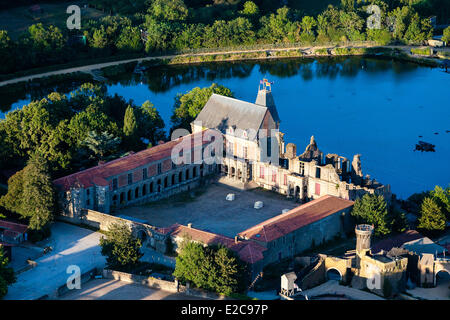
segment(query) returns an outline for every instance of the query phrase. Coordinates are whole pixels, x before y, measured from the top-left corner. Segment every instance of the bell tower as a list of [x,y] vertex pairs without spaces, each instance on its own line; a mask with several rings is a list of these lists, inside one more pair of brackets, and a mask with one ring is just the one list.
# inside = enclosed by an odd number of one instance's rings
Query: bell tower
[[274,82],[270,82],[266,79],[264,79],[260,81],[260,82],[258,90],[258,94],[255,103],[257,105],[263,106],[268,108],[271,115],[273,119],[277,125],[277,128],[279,128],[280,120],[271,90],[271,86]]

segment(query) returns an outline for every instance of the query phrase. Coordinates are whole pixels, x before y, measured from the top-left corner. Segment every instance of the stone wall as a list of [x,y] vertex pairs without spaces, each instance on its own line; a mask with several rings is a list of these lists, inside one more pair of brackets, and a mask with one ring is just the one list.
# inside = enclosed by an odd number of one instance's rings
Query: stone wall
[[332,239],[337,236],[344,236],[347,231],[346,226],[350,225],[345,222],[349,217],[350,208],[338,212],[325,218],[305,226],[290,233],[271,242],[267,243],[268,250],[264,252],[264,265],[276,262],[284,258],[291,257],[295,255],[300,254],[314,246],[316,246]]
[[116,223],[128,225],[135,236],[145,240],[143,244],[163,253],[166,253],[166,240],[167,236],[158,232],[155,227],[148,224],[138,222],[125,219],[107,214],[92,210],[82,210],[80,215],[77,217],[73,217],[62,215],[57,218],[61,220],[80,225],[84,225],[104,231],[108,231],[110,225]]
[[183,293],[187,295],[208,299],[215,299],[224,300],[229,299],[228,297],[211,292],[196,288],[191,288],[189,283],[185,286],[180,284],[177,280],[173,281],[169,281],[161,280],[151,277],[136,275],[131,274],[112,270],[104,269],[102,273],[103,277],[107,279],[113,279],[130,283],[146,286],[155,289],[176,293]]

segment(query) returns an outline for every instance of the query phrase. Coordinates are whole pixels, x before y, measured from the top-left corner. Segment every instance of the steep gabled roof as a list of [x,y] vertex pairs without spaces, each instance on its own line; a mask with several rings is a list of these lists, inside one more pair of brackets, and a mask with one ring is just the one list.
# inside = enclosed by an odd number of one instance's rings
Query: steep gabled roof
[[255,104],[267,107],[273,118],[275,122],[280,123],[280,118],[277,111],[272,93],[268,90],[264,89],[263,90],[259,90],[258,93]]
[[[235,129],[248,130],[248,129],[259,130],[261,127],[265,116],[268,111],[267,107],[216,94],[213,94],[203,108],[194,122],[201,122],[202,127],[218,130],[224,134],[229,127],[234,127]],[[253,139],[257,137],[250,137]]]
[[285,213],[265,221],[240,233],[239,236],[246,239],[256,240],[262,242],[269,242],[288,234],[309,224],[316,222],[344,209],[351,207],[354,203],[353,201],[347,200],[332,196],[326,195],[295,208]]

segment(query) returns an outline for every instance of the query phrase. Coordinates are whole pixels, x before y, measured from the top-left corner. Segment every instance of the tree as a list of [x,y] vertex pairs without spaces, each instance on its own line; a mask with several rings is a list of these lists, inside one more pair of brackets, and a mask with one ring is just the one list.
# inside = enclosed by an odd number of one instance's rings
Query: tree
[[8,181],[8,193],[0,199],[0,205],[11,211],[18,213],[23,217],[29,219],[29,227],[31,230],[38,231],[44,230],[53,219],[55,206],[55,196],[51,177],[50,176],[47,162],[40,154],[35,154],[31,156],[26,167],[11,177]]
[[257,16],[259,13],[259,9],[257,5],[252,1],[246,1],[243,6],[242,12],[241,10],[240,13],[242,14],[250,17]]
[[238,263],[236,258],[232,254],[230,250],[225,247],[219,247],[215,254],[214,260],[217,267],[218,275],[215,285],[215,290],[220,293],[228,295],[236,291],[238,285],[239,269]]
[[188,14],[188,10],[186,6],[182,0],[154,0],[151,6],[148,11],[154,17],[160,20],[173,21],[181,20],[185,20]]
[[165,124],[158,111],[150,101],[145,101],[142,106],[137,109],[139,115],[138,120],[138,124],[139,136],[143,137],[149,140],[152,145],[156,145],[158,141],[165,139],[165,134],[164,130]]
[[201,88],[197,87],[193,89],[189,92],[183,95],[178,95],[175,100],[174,110],[172,115],[171,120],[173,124],[173,129],[178,128],[184,128],[188,130],[190,129],[190,124],[197,116],[203,108],[206,103],[212,94],[214,93],[230,97],[233,97],[231,90],[221,85],[213,84],[209,87]]
[[159,51],[165,50],[171,47],[171,45],[173,38],[176,33],[176,24],[170,22],[157,20],[149,16],[148,15],[146,20],[145,25],[147,32],[147,38],[146,42],[145,47],[146,52]]
[[123,271],[129,271],[138,264],[140,259],[143,255],[140,250],[142,245],[141,240],[134,237],[133,236],[129,226],[125,224],[113,223],[109,227],[105,237],[100,238],[101,254],[106,257],[108,267],[112,269]]
[[14,53],[15,49],[15,45],[11,39],[10,38],[7,31],[3,30],[0,30],[0,61],[3,61],[0,65],[0,73],[8,73],[13,71],[14,69],[15,57]]
[[446,27],[443,31],[442,41],[444,41],[448,46],[450,43],[450,26]]
[[421,208],[421,215],[419,218],[419,223],[418,228],[423,229],[427,231],[441,231],[445,229],[446,223],[446,219],[445,215],[442,210],[433,198],[427,196],[423,201]]
[[0,246],[0,299],[1,299],[7,294],[8,290],[8,286],[16,281],[16,278],[14,272],[12,268],[7,266],[9,262],[7,257],[6,257],[2,246]]
[[383,235],[390,233],[391,229],[391,222],[389,218],[386,201],[382,195],[376,195],[366,194],[361,198],[356,200],[353,208],[351,214],[356,219],[357,223],[373,224],[375,229],[374,234],[378,236]]
[[203,245],[193,242],[186,238],[181,244],[179,253],[176,259],[176,266],[173,275],[180,280],[192,282],[196,287],[214,291],[222,294],[229,295],[234,292],[236,292],[243,273],[243,268],[241,263],[238,259],[228,248],[221,246],[204,247]]
[[139,29],[136,27],[126,26],[122,31],[117,41],[116,46],[119,50],[130,51],[141,51],[143,47],[143,45],[141,39],[141,35]]
[[267,42],[279,43],[282,42],[293,42],[298,41],[300,30],[300,23],[297,21],[293,21],[290,19],[291,13],[288,7],[282,7],[277,10],[275,14],[270,14],[269,16],[265,16],[260,19],[261,28],[259,31],[259,37],[263,39]]
[[390,43],[392,39],[391,33],[388,30],[384,29],[368,29],[367,32],[368,40],[373,41],[380,45],[386,45]]
[[341,8],[345,11],[349,12],[350,11],[354,11],[355,7],[355,0],[341,0]]
[[435,186],[435,189],[430,192],[430,195],[433,199],[438,205],[446,216],[448,221],[449,219],[450,221],[450,187],[445,188],[445,189],[439,186]]
[[124,119],[123,131],[124,137],[125,135],[124,141],[129,148],[133,149],[137,147],[138,147],[139,142],[138,129],[138,125],[136,117],[134,108],[130,105],[126,108]]
[[98,49],[103,49],[107,47],[108,45],[108,40],[105,29],[103,25],[101,25],[100,28],[94,30],[92,37],[91,47]]
[[85,139],[81,144],[86,147],[94,153],[95,160],[102,160],[100,161],[106,160],[116,153],[120,144],[120,138],[114,136],[114,135],[107,132],[103,132],[100,134],[98,134],[94,131],[90,131]]

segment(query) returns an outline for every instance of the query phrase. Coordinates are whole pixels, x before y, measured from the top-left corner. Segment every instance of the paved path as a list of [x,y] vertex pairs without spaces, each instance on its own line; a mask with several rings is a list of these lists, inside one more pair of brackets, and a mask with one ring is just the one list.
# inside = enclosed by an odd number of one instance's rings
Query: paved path
[[[323,48],[335,47],[329,44],[328,46],[319,46],[313,47],[297,46],[285,48],[271,48],[269,47],[260,49],[244,50],[218,51],[192,54],[168,55],[136,58],[88,65],[63,69],[32,75],[20,77],[0,82],[0,87],[10,84],[27,81],[38,78],[77,72],[81,72],[90,73],[95,70],[126,63],[135,62],[149,61],[157,59],[171,59],[175,57],[192,56],[202,56],[222,54],[235,54],[268,51],[284,51],[300,49],[305,50],[313,50]],[[416,46],[383,46],[387,48],[397,48],[409,53],[411,48]],[[354,47],[379,47],[378,45],[368,44],[355,46]],[[450,48],[437,48],[440,50],[449,52]],[[350,44],[349,47],[352,47]]]
[[87,272],[95,267],[102,268],[105,264],[105,259],[100,252],[99,240],[102,234],[60,222],[56,222],[52,227],[52,235],[47,244],[53,247],[52,252],[36,260],[37,266],[30,270],[22,273],[17,276],[17,281],[9,287],[8,293],[4,299],[15,300],[26,300],[37,299],[47,294],[52,294],[59,287],[65,284],[69,275],[65,272],[69,265],[77,265],[81,268],[81,273]]
[[323,295],[344,295],[349,298],[353,300],[386,300],[376,295],[360,290],[344,286],[339,285],[338,281],[334,280],[331,280],[319,286],[303,291],[309,298],[318,296]]
[[74,290],[58,298],[60,300],[206,300],[198,297],[188,296],[182,293],[173,293],[161,290],[154,289],[139,285],[123,282],[124,281],[105,279],[94,279],[82,285],[80,290]]

